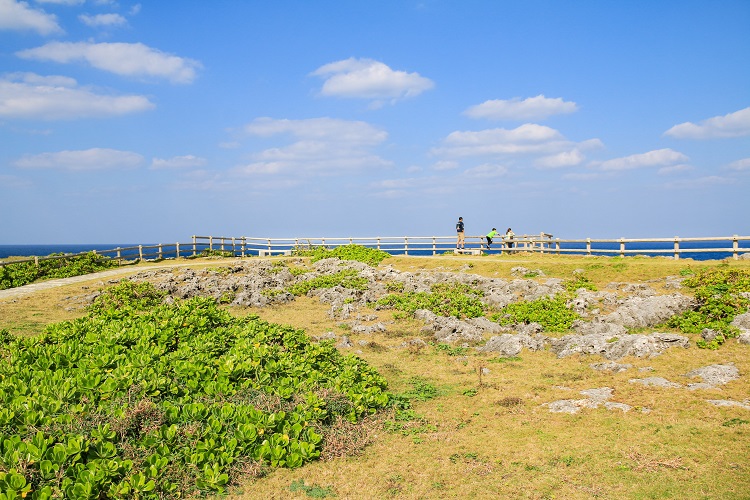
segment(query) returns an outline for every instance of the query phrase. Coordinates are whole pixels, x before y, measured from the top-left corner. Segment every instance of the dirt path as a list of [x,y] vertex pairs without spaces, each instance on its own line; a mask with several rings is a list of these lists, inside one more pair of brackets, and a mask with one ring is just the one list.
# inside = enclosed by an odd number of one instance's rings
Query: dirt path
[[[202,262],[180,263],[163,263],[130,267],[122,267],[115,269],[73,277],[47,280],[18,287],[4,290],[0,290],[0,300],[4,300],[11,299],[31,294],[37,291],[50,289],[71,284],[79,283],[119,276],[124,276],[137,273],[142,271],[167,268],[188,267],[207,264],[203,260]],[[231,263],[237,261],[237,259],[223,260],[210,261],[211,265]]]

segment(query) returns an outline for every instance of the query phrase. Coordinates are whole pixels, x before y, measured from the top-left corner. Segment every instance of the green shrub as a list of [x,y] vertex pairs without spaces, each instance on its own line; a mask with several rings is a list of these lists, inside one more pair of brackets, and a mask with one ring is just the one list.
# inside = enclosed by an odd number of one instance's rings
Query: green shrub
[[715,330],[719,333],[715,339],[709,342],[702,339],[696,342],[698,347],[716,349],[729,338],[737,337],[740,330],[730,325],[735,316],[746,311],[750,301],[741,295],[742,292],[750,292],[750,272],[743,270],[736,270],[725,268],[710,270],[703,270],[698,274],[683,281],[683,285],[695,290],[696,307],[679,315],[674,316],[667,321],[668,326],[676,328],[685,333],[699,334],[705,329]]
[[[91,252],[85,254],[54,259],[39,260],[38,266],[33,262],[13,263],[0,267],[0,289],[5,289],[17,287],[42,280],[72,277],[91,273],[112,268],[118,266],[118,262],[110,258]],[[63,253],[53,253],[48,257],[63,256]]]

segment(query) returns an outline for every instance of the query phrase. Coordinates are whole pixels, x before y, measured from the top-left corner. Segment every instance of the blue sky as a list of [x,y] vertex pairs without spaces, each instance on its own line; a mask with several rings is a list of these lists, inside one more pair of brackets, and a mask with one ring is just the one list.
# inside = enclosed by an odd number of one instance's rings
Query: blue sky
[[240,1],[0,0],[0,244],[69,243],[163,243],[188,241],[191,235],[275,237],[453,236],[456,218],[463,216],[470,236],[511,226],[517,234],[546,232],[561,238],[613,238],[750,235],[750,3],[746,1],[548,1],[528,0]]

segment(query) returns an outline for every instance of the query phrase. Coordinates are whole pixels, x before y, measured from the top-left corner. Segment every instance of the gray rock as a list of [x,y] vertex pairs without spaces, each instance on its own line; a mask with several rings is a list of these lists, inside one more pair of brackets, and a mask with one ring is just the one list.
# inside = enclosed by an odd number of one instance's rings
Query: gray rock
[[738,336],[737,341],[737,342],[741,344],[750,345],[750,332],[745,332],[747,333],[742,333]]
[[628,382],[641,384],[645,386],[649,386],[669,388],[680,388],[682,385],[675,383],[671,382],[666,379],[659,377],[649,377],[642,379],[630,379]]
[[[693,370],[685,374],[686,377],[693,378],[699,377],[703,379],[703,383],[709,388],[724,385],[734,380],[739,379],[739,370],[731,363],[729,364],[715,364]],[[703,388],[703,386],[695,387],[696,388]]]
[[676,293],[669,295],[659,295],[647,297],[641,297],[635,296],[627,298],[615,311],[605,316],[604,321],[621,325],[628,328],[649,327],[662,323],[673,316],[688,310],[693,306],[695,300],[690,297]]
[[742,313],[744,314],[737,315],[730,324],[730,325],[738,328],[747,332],[750,332],[750,313]]
[[716,330],[706,328],[702,330],[701,335],[702,339],[706,341],[706,342],[710,342],[714,340],[721,332],[720,332]]
[[708,400],[706,401],[716,406],[729,407],[739,407],[750,411],[750,399],[743,401],[741,402],[730,400]]
[[349,348],[353,347],[353,344],[348,336],[344,335],[343,335],[340,342],[337,345],[338,348]]
[[521,352],[523,345],[519,335],[503,334],[503,335],[491,337],[487,343],[478,350],[484,352],[495,352],[499,353],[501,357],[511,357],[516,356]]
[[608,371],[614,373],[619,373],[627,370],[633,366],[630,364],[622,364],[610,361],[611,362],[594,363],[589,365],[591,368],[598,371]]

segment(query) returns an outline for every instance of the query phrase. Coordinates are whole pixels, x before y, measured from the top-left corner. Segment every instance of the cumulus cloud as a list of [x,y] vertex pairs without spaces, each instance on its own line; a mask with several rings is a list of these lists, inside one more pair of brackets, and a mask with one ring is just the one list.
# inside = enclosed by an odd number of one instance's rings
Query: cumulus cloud
[[185,155],[183,156],[176,156],[168,159],[152,158],[151,169],[180,169],[198,167],[202,166],[206,164],[206,159],[192,155]]
[[35,169],[39,168],[69,171],[86,171],[129,169],[139,167],[143,162],[144,158],[139,154],[131,152],[102,148],[91,148],[93,149],[43,153],[34,155],[25,155],[14,163],[15,167],[26,169]]
[[325,96],[395,101],[403,98],[414,97],[434,87],[434,83],[429,79],[422,76],[415,72],[410,73],[394,70],[382,62],[369,59],[362,59],[350,58],[321,66],[311,74],[325,79],[320,93]]
[[20,51],[15,54],[25,59],[66,63],[81,61],[85,62],[98,69],[129,77],[151,77],[162,78],[174,83],[186,84],[192,82],[196,77],[196,71],[202,66],[199,62],[159,51],[140,43],[103,43],[81,42],[51,42],[40,47]]
[[372,148],[387,140],[386,132],[364,122],[324,118],[298,120],[263,118],[258,118],[243,128],[247,135],[265,138],[278,135],[291,137],[293,142],[284,146],[265,149],[252,155],[253,162],[238,169],[239,173],[250,174],[307,173],[332,173],[372,168],[390,167],[392,163],[381,158],[372,152]]
[[56,16],[44,12],[44,11],[31,8],[27,2],[12,0],[0,0],[0,30],[33,31],[39,34],[44,35],[58,34],[63,32],[62,28],[58,25]]
[[577,147],[569,151],[565,151],[552,155],[541,157],[535,161],[535,165],[544,168],[559,168],[575,166],[580,164],[585,160],[585,156]]
[[566,114],[575,112],[578,108],[575,102],[565,101],[561,98],[548,98],[543,95],[524,99],[516,98],[509,100],[489,100],[469,108],[464,113],[467,117],[479,119],[504,120],[529,120],[544,119],[557,114]]
[[609,160],[593,165],[604,171],[618,171],[654,167],[663,167],[673,165],[676,163],[684,162],[690,160],[687,156],[671,149],[666,148],[643,153]]
[[0,77],[0,117],[52,120],[115,116],[145,111],[155,107],[146,97],[137,95],[115,96],[98,93],[93,90],[79,86],[74,79],[61,76],[43,76],[30,73],[14,73]]
[[578,143],[567,140],[560,132],[552,128],[536,124],[525,124],[513,129],[496,128],[477,131],[460,131],[452,132],[442,141],[442,145],[431,150],[433,155],[452,157],[526,155],[538,155],[549,156],[572,150],[573,148],[588,149],[601,146],[601,141],[594,139]]
[[750,107],[722,116],[717,116],[704,120],[698,124],[687,122],[680,124],[674,126],[665,132],[665,135],[680,139],[700,139],[729,138],[746,136],[750,135]]
[[730,169],[739,171],[750,170],[750,158],[745,158],[733,162],[728,165],[729,170]]
[[118,14],[112,13],[104,14],[93,15],[83,14],[78,16],[79,20],[86,25],[92,27],[114,27],[127,25],[127,21],[126,18]]

